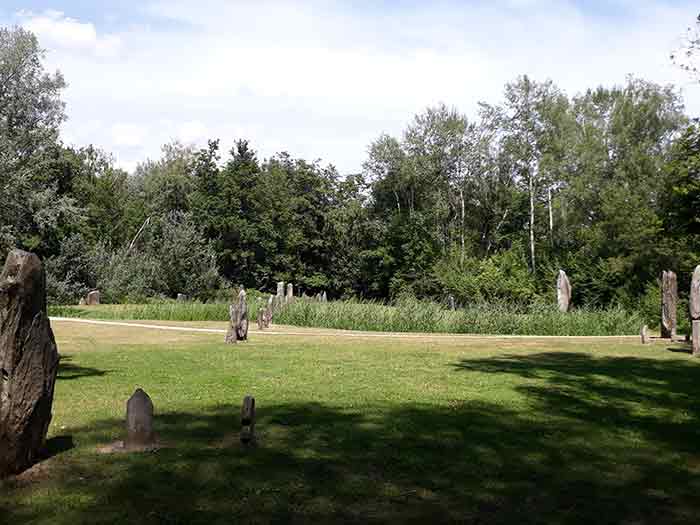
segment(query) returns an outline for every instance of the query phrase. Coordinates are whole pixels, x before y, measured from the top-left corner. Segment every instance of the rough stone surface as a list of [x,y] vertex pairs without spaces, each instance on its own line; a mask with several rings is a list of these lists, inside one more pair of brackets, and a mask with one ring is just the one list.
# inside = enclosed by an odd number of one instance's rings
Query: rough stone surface
[[255,440],[255,400],[253,396],[248,395],[244,397],[241,409],[241,431],[240,438],[242,443],[248,444]]
[[676,336],[677,322],[677,302],[678,298],[677,289],[677,278],[675,273],[671,271],[664,271],[662,274],[662,301],[661,324],[661,335],[665,338],[672,338]]
[[700,357],[700,321],[696,320],[692,322],[692,352],[694,357]]
[[293,285],[292,283],[288,283],[286,292],[285,301],[286,304],[293,302],[294,298],[294,290]]
[[321,301],[325,303],[326,302],[328,301],[326,291],[323,291],[321,297]]
[[154,407],[150,397],[142,389],[138,388],[127,402],[127,413],[126,417],[127,433],[127,437],[124,443],[125,448],[130,449],[139,449],[148,447],[154,445],[155,441],[155,436],[153,426]]
[[281,281],[277,283],[277,297],[281,299],[284,297],[285,293],[285,281]]
[[82,306],[86,305],[86,300],[83,296],[79,301],[79,305]]
[[456,309],[455,301],[454,296],[450,295],[448,298],[448,301],[450,310],[455,311]]
[[640,331],[641,341],[642,344],[648,344],[650,341],[650,339],[648,331],[648,327],[647,325],[643,325]]
[[225,340],[226,343],[231,344],[247,340],[248,326],[248,314],[246,298],[246,292],[242,286],[239,291],[237,302],[230,305],[229,309],[230,321],[229,328]]
[[87,305],[99,305],[100,303],[100,294],[99,290],[93,290],[87,294],[86,301]]
[[558,307],[561,312],[568,312],[570,307],[571,297],[571,286],[568,278],[566,274],[563,270],[560,270],[557,281],[557,297]]
[[695,269],[692,276],[690,294],[690,315],[692,320],[700,320],[700,264]]
[[39,258],[34,254],[14,249],[8,256],[0,278],[0,477],[18,473],[28,468],[34,463],[43,447],[50,421],[59,356],[46,311],[45,273]]
[[180,302],[185,302],[189,299],[188,298],[185,294],[179,293],[177,295],[177,301]]
[[264,322],[265,328],[269,328],[271,324],[273,316],[274,310],[274,297],[270,296],[268,300],[267,306],[265,311],[265,315]]
[[258,329],[262,331],[265,327],[265,310],[264,308],[260,308],[258,312],[257,321]]

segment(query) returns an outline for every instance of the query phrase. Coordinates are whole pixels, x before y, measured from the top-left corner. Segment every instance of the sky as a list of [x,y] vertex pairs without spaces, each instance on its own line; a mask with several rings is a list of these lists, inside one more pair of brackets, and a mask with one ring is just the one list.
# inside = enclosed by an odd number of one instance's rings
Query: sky
[[46,51],[46,68],[61,71],[69,84],[64,94],[68,119],[61,132],[65,143],[77,146],[92,144],[112,153],[118,165],[130,171],[147,158],[158,159],[162,144],[176,140],[201,147],[211,138],[220,138],[223,151],[229,150],[236,139],[248,139],[261,160],[283,150],[294,156],[335,165],[342,174],[360,171],[371,142],[383,133],[399,136],[417,112],[442,102],[474,118],[480,101],[499,103],[506,83],[525,73],[537,80],[551,80],[571,96],[593,87],[620,85],[631,75],[663,84],[674,84],[682,93],[689,116],[700,116],[700,85],[672,64],[668,55],[681,44],[683,34],[700,12],[697,1],[628,0],[485,0],[442,2],[396,1],[341,1],[129,0],[1,1],[0,26],[20,25],[33,31]]

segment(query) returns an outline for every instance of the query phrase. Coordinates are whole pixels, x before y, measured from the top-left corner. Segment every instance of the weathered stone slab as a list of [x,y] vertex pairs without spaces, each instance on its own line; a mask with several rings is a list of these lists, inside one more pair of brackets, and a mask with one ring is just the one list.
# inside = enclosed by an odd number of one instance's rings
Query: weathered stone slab
[[641,342],[642,344],[646,344],[650,343],[650,338],[649,334],[648,327],[647,325],[643,325],[640,330]]
[[568,312],[570,308],[571,296],[572,291],[570,283],[566,273],[560,269],[557,281],[557,299],[558,307],[561,312]]
[[270,296],[268,300],[267,306],[265,311],[264,324],[264,328],[269,328],[271,324],[273,316],[274,310],[274,297]]
[[154,407],[150,397],[142,389],[138,388],[127,402],[127,413],[126,417],[127,437],[124,443],[125,448],[129,450],[134,450],[147,448],[155,445],[155,437],[153,424],[154,414]]
[[243,444],[248,444],[254,441],[255,437],[255,401],[254,397],[248,395],[244,397],[241,409],[241,430],[240,439]]
[[180,293],[178,293],[177,296],[177,301],[180,302],[186,302],[188,299],[187,295]]
[[231,344],[247,340],[248,326],[248,314],[246,298],[246,292],[241,285],[239,292],[237,302],[230,305],[229,310],[230,322],[228,331],[224,341],[228,344]]
[[700,357],[700,320],[693,320],[692,323],[692,344],[691,342],[693,356]]
[[677,278],[675,273],[671,271],[664,271],[662,274],[662,301],[661,324],[661,336],[665,338],[672,338],[676,336],[677,324],[677,303],[678,299],[677,286]]
[[59,357],[46,309],[45,272],[37,255],[14,249],[8,256],[0,278],[0,477],[18,473],[30,467],[37,459],[44,444],[50,422]]
[[83,306],[87,304],[86,301],[87,300],[83,297],[81,297],[79,301],[79,306]]
[[265,310],[264,308],[260,308],[258,312],[257,321],[258,329],[262,331],[265,327]]
[[700,264],[695,269],[692,276],[690,294],[690,314],[691,320],[700,320]]
[[285,281],[281,281],[277,283],[277,297],[282,298],[284,297],[285,293]]
[[98,290],[93,290],[87,294],[86,300],[86,304],[89,305],[99,305],[100,303],[100,291]]
[[450,295],[449,294],[448,301],[448,302],[450,310],[455,311],[456,309],[455,300],[454,296]]
[[328,301],[326,292],[325,289],[322,293],[321,297],[321,301],[325,303],[326,302]]
[[292,303],[294,299],[294,288],[292,283],[288,283],[287,286],[286,294],[285,299],[285,303],[288,304]]

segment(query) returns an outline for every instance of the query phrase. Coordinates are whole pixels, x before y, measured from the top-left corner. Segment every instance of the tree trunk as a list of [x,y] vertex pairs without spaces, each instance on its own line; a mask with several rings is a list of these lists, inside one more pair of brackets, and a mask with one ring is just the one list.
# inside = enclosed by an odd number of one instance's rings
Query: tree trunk
[[534,274],[536,268],[535,251],[535,239],[534,235],[535,219],[534,186],[534,178],[532,174],[530,174],[529,183],[529,193],[530,203],[529,224],[530,247],[531,261],[531,270]]

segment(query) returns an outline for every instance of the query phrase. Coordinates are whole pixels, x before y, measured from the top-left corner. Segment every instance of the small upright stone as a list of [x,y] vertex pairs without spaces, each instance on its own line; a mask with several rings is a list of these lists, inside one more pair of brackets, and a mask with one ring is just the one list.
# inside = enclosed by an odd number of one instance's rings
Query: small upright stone
[[570,307],[571,295],[571,286],[568,278],[566,274],[563,270],[560,270],[557,281],[557,297],[558,307],[561,312],[568,312]]
[[322,293],[321,298],[321,302],[327,302],[327,295],[325,289]]
[[0,478],[21,472],[33,464],[41,452],[52,416],[52,407],[59,357],[46,309],[45,273],[39,258],[34,254],[14,249],[8,256],[0,277]]
[[696,357],[700,357],[700,320],[693,320],[692,323],[692,354]]
[[641,340],[641,344],[648,344],[650,341],[648,330],[648,326],[647,325],[643,325],[640,332]]
[[177,301],[180,302],[185,302],[189,299],[188,298],[185,294],[179,293],[177,295]]
[[695,269],[692,276],[690,294],[690,314],[691,320],[700,320],[700,264]]
[[265,327],[265,310],[264,308],[260,308],[258,312],[257,321],[258,329],[262,331]]
[[153,428],[153,423],[154,409],[152,401],[146,392],[138,388],[127,402],[127,437],[124,444],[126,449],[140,449],[147,448],[155,444],[155,436]]
[[274,297],[271,295],[268,300],[267,305],[265,312],[264,322],[265,328],[269,328],[273,317],[274,307]]
[[677,302],[678,298],[677,289],[677,278],[675,273],[671,271],[664,271],[662,274],[662,301],[661,324],[661,336],[665,338],[672,338],[676,336],[677,324]]
[[86,304],[89,305],[99,305],[100,303],[100,294],[99,290],[93,290],[87,294],[86,300]]
[[247,340],[248,326],[248,318],[246,296],[245,289],[241,286],[239,290],[238,298],[236,303],[230,305],[229,310],[230,322],[228,331],[224,341],[228,344],[231,344]]
[[79,306],[84,306],[86,305],[86,301],[85,297],[81,297],[79,301]]
[[455,301],[454,296],[450,295],[448,298],[448,301],[450,310],[455,311],[456,309]]
[[253,396],[248,395],[244,397],[241,409],[241,428],[240,439],[243,444],[248,444],[255,440],[255,400]]
[[287,284],[287,289],[285,299],[285,303],[288,304],[292,303],[294,299],[294,291],[292,282]]
[[277,291],[276,295],[279,299],[283,299],[285,294],[285,282],[281,281],[277,283]]

